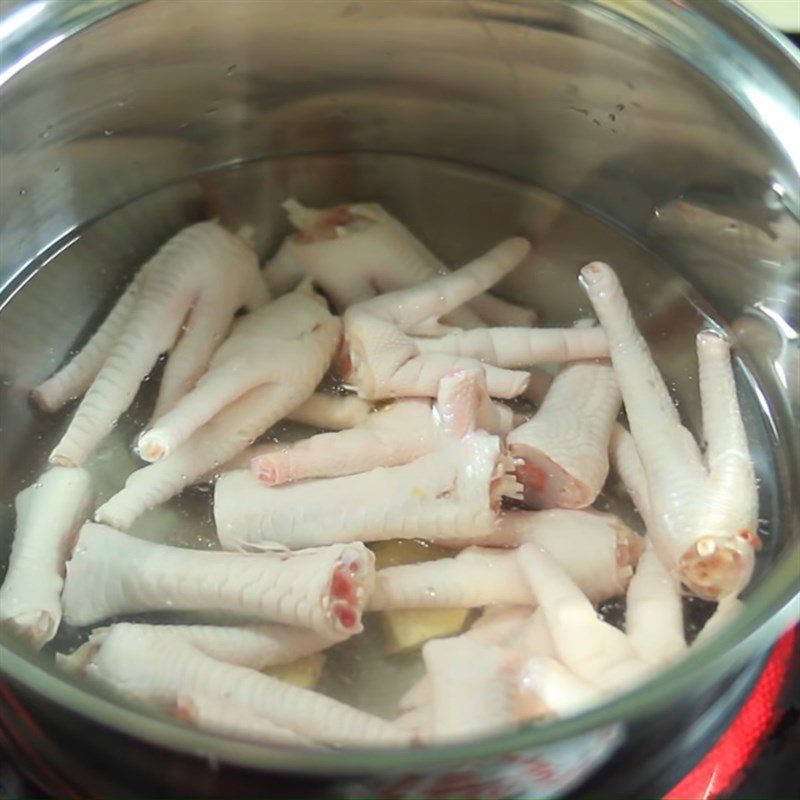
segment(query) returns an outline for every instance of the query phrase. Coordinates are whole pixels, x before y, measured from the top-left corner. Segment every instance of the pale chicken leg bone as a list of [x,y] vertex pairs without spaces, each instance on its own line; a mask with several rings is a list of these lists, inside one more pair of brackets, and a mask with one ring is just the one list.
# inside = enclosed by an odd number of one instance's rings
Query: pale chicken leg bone
[[[421,353],[415,341],[405,332],[425,325],[438,331],[438,319],[492,285],[518,265],[531,248],[525,239],[515,238],[503,242],[478,259],[447,276],[432,279],[421,285],[383,295],[350,307],[344,314],[347,376],[356,386],[359,396],[370,400],[400,396],[436,397],[440,378],[454,369],[481,366],[476,359],[438,353]],[[484,365],[490,395],[499,398],[514,398],[524,390],[528,377],[526,373]]]
[[228,611],[253,615],[265,620],[310,628],[322,634],[344,638],[361,630],[361,611],[374,583],[374,556],[360,543],[341,545],[296,553],[243,554],[193,550],[151,543],[97,524],[87,523],[82,530],[67,568],[63,599],[65,617],[71,624],[86,625],[118,614],[152,610]]
[[16,632],[36,647],[40,647],[55,636],[62,616],[61,592],[64,581],[65,563],[72,539],[88,515],[93,493],[89,473],[79,468],[53,467],[42,476],[36,483],[20,492],[15,498],[16,526],[7,572],[0,593],[0,622]]
[[534,508],[583,508],[593,503],[605,483],[609,468],[608,449],[613,426],[621,405],[620,393],[612,367],[598,363],[578,363],[565,366],[556,377],[539,409],[530,421],[514,429],[505,440],[515,461],[517,478],[523,484],[525,503]]
[[757,488],[733,378],[729,344],[719,335],[707,329],[697,337],[703,425],[708,444],[705,462],[691,433],[683,426],[663,380],[636,325],[616,275],[609,266],[595,261],[582,269],[581,280],[608,337],[611,348],[611,355],[633,436],[646,476],[651,511],[650,534],[662,558],[698,596],[714,599],[737,593],[748,583],[754,564],[754,548],[760,543],[757,534]]
[[259,273],[256,254],[239,239],[213,221],[187,227],[166,243],[142,269],[103,325],[73,362],[33,391],[34,398],[44,409],[55,409],[89,387],[64,436],[50,455],[51,463],[67,466],[81,465],[95,447],[112,429],[120,415],[130,406],[140,386],[162,353],[174,346],[162,379],[158,407],[162,412],[175,403],[197,380],[230,326],[236,311],[241,307],[254,308],[268,300],[267,289]]
[[338,342],[340,323],[325,307],[323,299],[312,291],[299,290],[284,296],[237,321],[230,336],[218,349],[194,389],[180,399],[170,411],[155,420],[150,428],[139,436],[138,450],[141,457],[149,462],[166,458],[198,429],[231,404],[259,386],[273,385],[293,394],[287,400],[293,407],[301,404],[309,396],[307,372],[308,363],[330,358],[331,342]]

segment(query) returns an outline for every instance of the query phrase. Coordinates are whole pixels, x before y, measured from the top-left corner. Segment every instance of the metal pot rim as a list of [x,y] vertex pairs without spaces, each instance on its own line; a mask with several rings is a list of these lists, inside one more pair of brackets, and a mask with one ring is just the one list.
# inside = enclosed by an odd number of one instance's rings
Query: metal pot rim
[[[225,763],[306,775],[386,774],[502,756],[509,753],[554,744],[653,713],[709,677],[727,671],[800,618],[800,590],[796,565],[800,563],[800,542],[796,542],[771,569],[769,577],[754,590],[740,616],[729,627],[653,679],[603,705],[575,717],[531,726],[516,733],[499,735],[491,739],[430,749],[321,751],[273,747],[239,742],[188,728],[175,721],[142,708],[122,706],[80,680],[61,672],[5,634],[0,635],[0,672],[59,705],[109,727],[171,749]],[[687,24],[676,4],[661,0],[646,4],[595,0],[597,6],[617,15],[627,14],[629,23],[657,30],[660,43],[672,48],[701,71],[708,71],[708,59],[720,53],[703,41],[702,33],[724,35],[728,47],[737,47],[797,99],[796,79],[800,66],[800,57],[785,39],[730,0],[722,0],[712,6],[693,0],[681,3],[693,13],[694,38],[686,37]],[[151,0],[78,0],[67,5],[56,0],[31,0],[18,5],[0,21],[0,41],[4,50],[0,86],[62,41],[109,17]],[[772,129],[770,119],[759,115],[778,146],[789,152],[792,131]],[[750,111],[758,113],[746,97],[734,97]],[[798,200],[790,197],[786,206],[797,213]],[[796,518],[788,523],[800,527]],[[795,122],[800,131],[800,113]]]

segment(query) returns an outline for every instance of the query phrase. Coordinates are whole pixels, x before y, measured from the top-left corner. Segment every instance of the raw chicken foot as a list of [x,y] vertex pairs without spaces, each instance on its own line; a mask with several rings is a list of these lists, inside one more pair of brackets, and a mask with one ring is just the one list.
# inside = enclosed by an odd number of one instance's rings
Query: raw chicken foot
[[[343,363],[344,377],[355,384],[359,396],[372,400],[401,396],[436,397],[440,378],[452,370],[480,366],[479,360],[440,353],[421,353],[416,341],[405,331],[424,329],[434,334],[441,332],[440,318],[494,284],[518,265],[531,248],[525,239],[508,239],[476,260],[447,276],[431,279],[420,285],[376,297],[350,307],[344,314],[345,340]],[[490,396],[511,399],[524,390],[528,377],[526,373],[484,365]]]
[[328,322],[334,319],[313,299],[295,295],[305,303],[309,313],[304,317],[312,330],[293,370],[294,381],[290,384],[272,383],[252,389],[222,410],[165,458],[133,472],[127,479],[125,487],[97,510],[95,520],[125,530],[145,511],[180,493],[182,489],[217,471],[311,394],[328,368],[338,337],[338,328]]
[[350,707],[316,692],[296,687],[251,669],[219,661],[204,654],[185,639],[151,627],[121,624],[113,626],[96,651],[83,666],[83,672],[89,678],[125,696],[137,698],[172,711],[180,699],[202,697],[248,709],[250,714],[266,718],[274,724],[316,741],[341,746],[409,745],[410,735],[385,721]]
[[582,269],[581,280],[608,337],[614,366],[637,451],[646,474],[650,511],[649,532],[661,557],[697,595],[711,600],[738,593],[748,582],[754,566],[754,548],[758,546],[756,480],[739,407],[731,364],[729,344],[718,334],[710,330],[701,331],[697,338],[703,429],[708,443],[704,459],[691,433],[683,426],[662,378],[636,325],[616,275],[607,265],[595,261]]
[[63,599],[65,618],[73,625],[87,625],[118,614],[154,610],[228,611],[256,616],[270,621],[307,627],[324,635],[345,638],[361,630],[361,611],[374,584],[374,557],[362,544],[356,543],[293,553],[240,554],[193,550],[151,543],[100,525],[87,523],[82,530],[67,568]]
[[530,421],[514,429],[505,440],[515,461],[517,478],[523,485],[526,504],[534,508],[583,508],[593,503],[605,483],[609,468],[608,449],[613,426],[620,409],[621,398],[612,367],[603,364],[582,362],[565,366],[556,377],[539,409]]
[[0,592],[0,622],[7,625],[37,648],[54,638],[60,623],[62,612],[60,595],[64,581],[65,563],[72,539],[88,515],[93,492],[89,473],[79,468],[52,467],[34,484],[19,493],[15,500],[17,523],[7,573]]
[[[405,289],[447,272],[446,268],[406,227],[379,205],[371,203],[343,205],[332,209],[318,210],[304,207],[292,198],[283,203],[290,220],[298,232],[288,237],[264,270],[264,278],[276,296],[290,290],[307,276],[329,297],[338,311],[382,293]],[[473,299],[467,306],[451,313],[447,322],[464,327],[474,327],[482,324],[532,326],[538,322],[536,313],[484,293]]]
[[243,317],[236,322],[230,335],[210,360],[207,371],[200,377],[194,389],[180,399],[168,413],[156,419],[150,428],[139,437],[138,446],[139,455],[148,462],[166,458],[198,429],[225,408],[253,390],[265,385],[274,386],[286,394],[285,404],[295,408],[308,399],[310,392],[307,370],[309,362],[316,364],[330,359],[332,344],[338,343],[340,321],[329,313],[321,297],[305,285],[299,289]]
[[256,254],[241,240],[213,221],[187,227],[171,239],[145,264],[99,330],[72,361],[33,391],[34,400],[44,409],[52,412],[74,397],[86,392],[64,436],[49,457],[52,464],[75,466],[82,464],[97,444],[111,431],[120,415],[130,406],[140,386],[162,353],[174,346],[163,374],[155,414],[161,417],[194,385],[227,332],[238,308],[257,308],[269,298],[259,271]]

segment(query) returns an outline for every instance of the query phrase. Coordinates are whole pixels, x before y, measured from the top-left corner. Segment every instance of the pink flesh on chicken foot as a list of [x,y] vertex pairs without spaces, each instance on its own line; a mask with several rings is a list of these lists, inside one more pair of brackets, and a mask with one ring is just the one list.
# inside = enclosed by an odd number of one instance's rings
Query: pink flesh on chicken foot
[[265,717],[275,724],[317,741],[338,746],[401,746],[410,744],[409,734],[378,718],[350,707],[316,692],[296,687],[251,669],[219,661],[204,654],[184,639],[156,630],[145,630],[135,625],[118,624],[113,627],[82,670],[87,677],[122,694],[156,704],[167,710],[174,709],[179,697],[187,692],[246,707],[253,714]]
[[612,367],[603,364],[582,362],[565,366],[555,378],[541,406],[530,421],[512,431],[507,438],[507,445],[515,461],[518,481],[523,484],[526,504],[534,508],[583,508],[593,503],[605,483],[609,467],[608,451],[611,432],[621,404],[621,398]]
[[180,399],[166,415],[156,418],[151,427],[139,437],[138,450],[143,460],[152,461],[165,458],[226,407],[261,385],[274,385],[291,394],[286,402],[297,408],[309,397],[307,365],[331,359],[331,342],[338,342],[341,322],[329,313],[322,298],[311,290],[301,288],[243,317],[236,322],[230,335],[212,357],[207,369],[190,392]]
[[710,600],[738,593],[748,582],[754,566],[754,546],[758,546],[756,480],[742,420],[733,376],[729,343],[710,329],[698,334],[697,343],[704,435],[708,443],[704,459],[691,433],[683,426],[666,386],[634,321],[616,274],[606,265],[595,261],[582,269],[581,281],[608,336],[614,365],[636,447],[646,473],[652,519],[650,533],[661,556],[691,590]]
[[269,298],[259,272],[256,255],[238,238],[213,221],[187,227],[170,240],[141,269],[130,291],[124,294],[106,324],[90,342],[73,370],[69,365],[33,391],[33,396],[43,408],[57,408],[75,392],[85,388],[90,373],[92,382],[63,437],[50,456],[51,463],[67,466],[80,466],[97,444],[111,431],[120,415],[130,406],[141,384],[162,354],[174,346],[162,378],[156,412],[159,416],[173,406],[195,383],[227,331],[239,307],[256,308]]
[[374,583],[374,556],[360,543],[341,545],[294,553],[244,554],[194,550],[151,543],[89,522],[82,530],[67,568],[63,599],[65,617],[71,624],[86,625],[123,613],[164,610],[230,611],[286,624],[307,627],[324,635],[345,638],[361,630],[361,611]]
[[35,484],[18,493],[15,499],[16,527],[7,572],[0,591],[0,623],[7,626],[38,648],[55,637],[62,616],[61,595],[64,579],[66,558],[74,536],[88,515],[93,494],[89,472],[79,468],[53,467],[42,475]]
[[[432,279],[421,285],[379,296],[350,307],[344,314],[346,348],[351,369],[348,379],[353,382],[360,396],[371,400],[401,396],[436,396],[440,378],[454,369],[481,366],[476,359],[438,353],[421,354],[414,340],[405,332],[424,324],[434,332],[439,331],[438,319],[494,284],[518,265],[531,248],[525,239],[515,238],[501,243],[484,255],[450,275]],[[484,365],[490,396],[510,399],[521,393],[527,382],[527,373]]]

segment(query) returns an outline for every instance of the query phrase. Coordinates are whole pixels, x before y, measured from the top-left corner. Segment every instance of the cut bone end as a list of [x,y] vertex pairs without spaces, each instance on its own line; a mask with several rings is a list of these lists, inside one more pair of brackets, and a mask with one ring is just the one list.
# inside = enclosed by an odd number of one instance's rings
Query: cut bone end
[[753,571],[755,559],[754,550],[748,538],[729,539],[717,537],[702,537],[680,559],[680,573],[683,581],[697,596],[710,600],[719,600],[725,597],[738,594],[748,582]]
[[371,587],[371,578],[374,578],[373,572],[363,562],[364,556],[354,549],[347,548],[334,567],[329,588],[330,604],[330,617],[336,631],[354,635],[362,630],[361,617],[367,596]]
[[250,470],[260,483],[270,486],[280,485],[292,481],[288,471],[281,468],[283,460],[280,454],[271,454],[273,453],[254,457],[250,463]]
[[627,568],[631,569],[637,565],[640,558],[644,551],[645,545],[644,539],[633,530],[620,521],[613,523],[617,538],[616,554],[618,567],[624,570]]
[[573,509],[580,509],[591,505],[597,495],[585,482],[580,481],[538,449],[527,446],[511,444],[510,451],[514,458],[517,481],[524,487],[524,502],[530,507],[536,509],[562,508]]
[[157,429],[152,429],[141,434],[138,440],[137,447],[137,451],[140,457],[145,461],[152,462],[166,458],[172,451],[172,443],[169,437],[164,432]]

